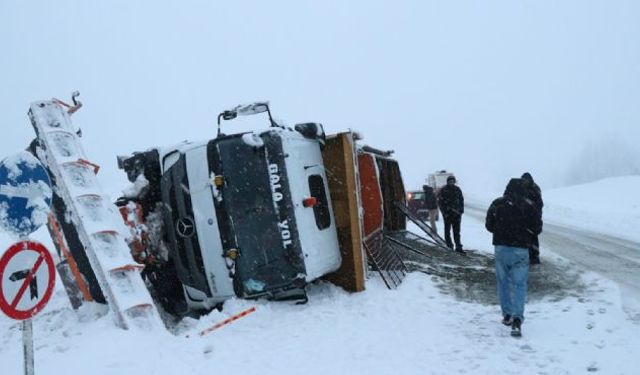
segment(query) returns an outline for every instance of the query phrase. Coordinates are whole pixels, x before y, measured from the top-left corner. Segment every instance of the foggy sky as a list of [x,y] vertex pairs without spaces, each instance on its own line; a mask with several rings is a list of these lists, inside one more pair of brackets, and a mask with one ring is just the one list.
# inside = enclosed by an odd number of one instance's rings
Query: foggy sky
[[[269,99],[275,117],[289,124],[311,121],[323,123],[328,134],[350,128],[360,131],[369,145],[396,150],[407,188],[419,187],[428,173],[440,168],[455,171],[465,192],[500,191],[508,179],[529,170],[544,188],[570,182],[577,166],[594,159],[588,150],[625,150],[626,158],[606,158],[625,174],[624,163],[640,167],[640,104],[640,3],[636,1],[236,1],[219,4],[213,1],[183,1],[165,4],[158,1],[130,1],[74,2],[65,1],[0,2],[0,127],[5,130],[0,138],[0,158],[25,147],[34,135],[26,115],[30,102],[55,96],[67,100],[72,90],[79,90],[85,106],[72,120],[83,129],[85,148],[90,158],[103,166],[100,176],[108,186],[120,187],[126,176],[116,169],[116,155],[186,140],[204,140],[215,136],[215,117],[220,111],[241,103]],[[226,123],[225,132],[268,126],[265,118]]]

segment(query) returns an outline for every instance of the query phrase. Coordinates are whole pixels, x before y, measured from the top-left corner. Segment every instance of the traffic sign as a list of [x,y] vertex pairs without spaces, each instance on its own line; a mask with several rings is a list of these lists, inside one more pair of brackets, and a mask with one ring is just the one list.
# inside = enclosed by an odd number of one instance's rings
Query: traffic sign
[[21,241],[11,246],[0,258],[0,310],[12,319],[23,320],[31,318],[44,308],[53,293],[55,278],[55,269],[53,260],[48,250],[40,243],[33,241]]
[[50,208],[52,196],[51,183],[47,172],[38,159],[28,152],[24,151],[6,158],[0,162],[0,224],[7,230],[15,233],[23,237],[35,231],[42,225],[46,223]]

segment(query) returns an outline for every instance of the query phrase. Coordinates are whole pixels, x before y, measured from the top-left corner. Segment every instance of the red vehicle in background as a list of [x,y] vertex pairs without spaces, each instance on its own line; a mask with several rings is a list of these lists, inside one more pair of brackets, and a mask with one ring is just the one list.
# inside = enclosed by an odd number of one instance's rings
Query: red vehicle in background
[[429,211],[425,205],[425,194],[421,189],[416,191],[411,191],[407,192],[407,205],[409,209],[415,216],[424,221],[428,220],[429,215]]
[[[420,219],[426,221],[428,220],[429,212],[425,204],[425,194],[423,190],[408,191],[406,199],[408,207],[411,212]],[[447,178],[451,175],[455,177],[453,173],[448,172],[445,170],[442,170],[429,174],[426,180],[427,185],[431,186],[434,190],[436,197],[438,197],[441,188],[446,185]],[[437,215],[435,220],[439,220],[439,215]]]

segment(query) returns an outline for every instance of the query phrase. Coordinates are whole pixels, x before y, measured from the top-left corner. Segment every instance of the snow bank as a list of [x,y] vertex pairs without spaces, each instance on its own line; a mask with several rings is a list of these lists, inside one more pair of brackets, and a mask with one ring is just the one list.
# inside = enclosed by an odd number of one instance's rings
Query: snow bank
[[[531,301],[527,305],[527,320],[523,326],[524,338],[517,340],[510,337],[508,328],[501,325],[498,306],[463,302],[442,293],[437,280],[423,274],[410,274],[398,290],[389,291],[373,272],[364,293],[350,294],[323,281],[309,286],[309,303],[305,305],[232,299],[221,313],[215,311],[199,319],[184,319],[174,330],[174,334],[161,330],[157,332],[125,331],[115,327],[110,316],[96,317],[101,312],[88,308],[76,313],[72,311],[59,279],[51,302],[34,320],[37,374],[147,375],[200,374],[222,373],[267,375],[272,374],[443,374],[582,374],[586,373],[635,375],[639,367],[636,353],[640,343],[640,328],[627,320],[622,310],[619,290],[615,284],[591,274],[584,274],[586,289],[565,298]],[[22,373],[22,352],[19,325],[0,314],[0,359],[3,374]],[[464,216],[462,232],[465,243],[487,251],[491,249],[490,240],[480,220]],[[257,306],[257,311],[203,337],[196,335],[206,328],[252,306]],[[35,236],[47,240],[46,229],[41,229]],[[8,244],[9,240],[0,233],[0,242]]]
[[[542,197],[544,202],[543,217],[544,222],[578,229],[586,230],[623,238],[640,243],[640,176],[625,176],[605,179],[590,183],[553,189],[542,189]],[[497,192],[496,196],[490,196],[485,193],[479,195],[472,191],[464,194],[468,205],[485,211],[493,199],[502,194]]]
[[544,218],[545,222],[594,231],[624,238],[634,241],[640,242],[640,176],[625,176],[605,179],[591,183],[550,190],[543,191],[544,209]]
[[[517,340],[509,337],[509,330],[500,324],[498,306],[469,304],[441,294],[434,281],[424,274],[410,274],[398,290],[389,292],[378,278],[370,279],[366,293],[349,294],[327,283],[318,283],[310,287],[310,302],[306,305],[232,300],[227,303],[225,313],[214,312],[198,320],[186,319],[180,324],[175,335],[165,332],[125,331],[115,328],[109,316],[94,320],[95,313],[90,309],[76,314],[65,305],[63,292],[58,290],[51,305],[35,319],[36,369],[38,374],[111,374],[154,375],[230,373],[241,374],[436,374],[471,373],[481,374],[538,373],[569,374],[596,371],[605,374],[634,374],[633,353],[638,343],[638,329],[630,326],[620,313],[614,285],[594,280],[603,292],[597,302],[582,298],[536,302],[528,305],[531,318],[524,326],[524,338]],[[0,360],[3,364],[3,373],[21,373],[21,336],[17,325],[0,316]],[[257,306],[257,311],[202,338],[196,334],[202,330],[250,306]]]

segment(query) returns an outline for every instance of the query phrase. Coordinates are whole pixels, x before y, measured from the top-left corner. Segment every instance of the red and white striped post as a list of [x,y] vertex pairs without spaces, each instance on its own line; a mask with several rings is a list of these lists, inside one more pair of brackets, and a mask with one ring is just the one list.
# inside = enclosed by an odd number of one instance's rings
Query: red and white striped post
[[252,307],[250,308],[230,317],[230,318],[224,320],[218,323],[217,323],[211,327],[204,330],[199,333],[200,336],[203,336],[221,327],[239,319],[252,313],[256,311],[256,307]]

